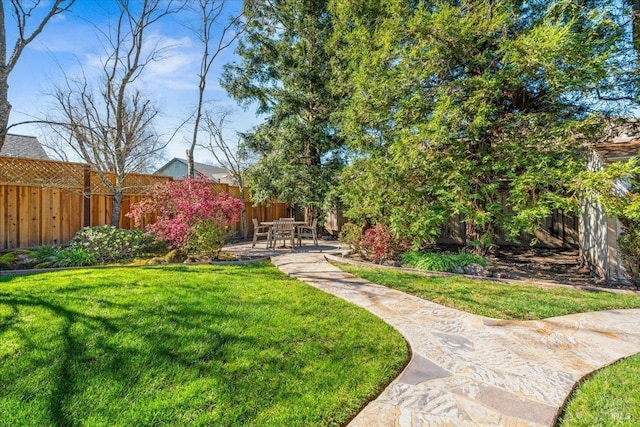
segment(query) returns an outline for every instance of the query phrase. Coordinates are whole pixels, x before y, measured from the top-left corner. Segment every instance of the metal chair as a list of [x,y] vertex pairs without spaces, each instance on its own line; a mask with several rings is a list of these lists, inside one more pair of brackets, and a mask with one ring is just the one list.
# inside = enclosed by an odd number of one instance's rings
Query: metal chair
[[301,241],[302,237],[312,238],[315,246],[318,246],[317,235],[317,219],[314,219],[311,225],[301,225],[297,227],[297,232],[298,246],[303,246]]
[[268,226],[260,226],[256,218],[253,218],[254,231],[253,242],[252,247],[255,247],[258,237],[266,237],[267,239],[267,248],[269,247],[270,241],[270,227]]

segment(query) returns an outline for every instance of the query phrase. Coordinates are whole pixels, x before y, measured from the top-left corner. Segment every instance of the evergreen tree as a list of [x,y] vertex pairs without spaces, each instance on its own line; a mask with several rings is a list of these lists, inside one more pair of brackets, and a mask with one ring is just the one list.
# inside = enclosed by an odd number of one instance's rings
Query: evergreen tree
[[596,120],[591,115],[599,89],[610,83],[611,69],[623,31],[612,18],[612,10],[606,6],[589,8],[585,2],[568,0],[436,1],[407,2],[402,0],[351,2],[331,1],[335,32],[333,42],[336,68],[334,90],[344,98],[340,111],[341,134],[358,154],[343,176],[343,192],[351,217],[384,223],[418,244],[434,240],[450,215],[459,215],[467,226],[467,243],[482,251],[494,243],[499,227],[515,239],[523,232],[531,232],[556,209],[577,209],[577,197],[571,186],[576,174],[585,167],[580,148],[585,136],[597,129]]
[[243,104],[257,103],[258,113],[267,115],[267,120],[253,131],[244,135],[251,149],[259,155],[261,160],[248,170],[248,179],[254,202],[277,200],[291,203],[305,209],[307,220],[318,217],[327,193],[335,181],[341,163],[338,151],[341,143],[330,123],[330,117],[336,103],[328,86],[331,76],[327,42],[331,34],[331,19],[326,9],[326,0],[276,0],[264,2],[253,2],[244,6],[254,8],[249,14],[252,18],[241,38],[237,52],[241,60],[225,67],[222,84],[232,96]]

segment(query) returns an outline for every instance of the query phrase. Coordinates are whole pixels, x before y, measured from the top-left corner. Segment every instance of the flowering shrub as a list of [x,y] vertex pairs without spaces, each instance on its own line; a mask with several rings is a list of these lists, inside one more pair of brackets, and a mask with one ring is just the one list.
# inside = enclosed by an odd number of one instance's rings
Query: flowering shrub
[[156,240],[163,240],[172,248],[187,252],[198,249],[188,244],[199,228],[203,230],[207,228],[207,233],[212,234],[210,228],[196,225],[202,222],[210,222],[218,228],[220,233],[227,234],[231,226],[239,219],[242,207],[242,202],[226,193],[215,193],[209,181],[204,176],[177,181],[172,181],[156,186],[143,201],[133,205],[129,216],[134,218],[136,225],[140,226],[142,219],[148,216],[157,215],[156,221],[146,227],[148,232],[155,233]]
[[362,239],[361,244],[362,248],[366,250],[373,263],[379,263],[386,259],[392,259],[396,260],[400,258],[402,254],[408,250],[410,246],[406,241],[393,235],[391,231],[382,224],[378,224],[366,230]]
[[153,242],[153,237],[145,235],[144,230],[131,230],[121,229],[108,225],[103,226],[87,227],[83,228],[76,233],[70,242],[70,249],[74,250],[83,251],[89,254],[97,263],[118,261],[130,259],[137,255],[148,252],[154,251]]

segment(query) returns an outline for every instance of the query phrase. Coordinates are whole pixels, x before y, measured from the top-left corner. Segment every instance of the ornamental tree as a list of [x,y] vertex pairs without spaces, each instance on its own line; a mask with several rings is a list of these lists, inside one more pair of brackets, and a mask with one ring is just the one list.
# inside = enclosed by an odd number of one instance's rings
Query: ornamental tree
[[155,234],[156,240],[163,240],[172,248],[188,252],[188,243],[197,237],[198,230],[206,229],[208,234],[212,234],[211,227],[215,227],[217,231],[216,235],[228,235],[230,228],[239,218],[243,206],[242,202],[226,193],[215,193],[211,184],[205,177],[200,176],[179,181],[171,181],[154,187],[145,199],[133,205],[129,216],[134,218],[136,226],[141,226],[144,217],[157,215],[157,220],[146,227],[147,231]]

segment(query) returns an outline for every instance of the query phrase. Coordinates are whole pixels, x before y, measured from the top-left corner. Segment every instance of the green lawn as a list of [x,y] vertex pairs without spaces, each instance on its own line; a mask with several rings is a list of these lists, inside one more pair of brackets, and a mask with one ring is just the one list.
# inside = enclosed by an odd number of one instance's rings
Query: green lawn
[[485,280],[470,279],[458,276],[436,277],[388,269],[372,268],[340,263],[336,264],[342,269],[372,282],[403,291],[443,305],[476,314],[500,319],[533,320],[565,315],[575,313],[613,309],[640,308],[640,298],[634,295],[625,295],[606,292],[596,292],[567,288],[542,288],[538,286],[513,285]]
[[236,426],[241,425],[272,426],[342,425],[394,378],[409,358],[407,347],[400,335],[373,315],[284,275],[267,262],[241,266],[187,266],[75,270],[27,276],[0,277],[0,426],[62,426],[73,425]]
[[[594,292],[564,288],[546,289],[535,286],[509,285],[488,281],[467,279],[455,276],[441,277],[431,277],[386,269],[367,268],[348,264],[336,264],[342,269],[365,279],[439,303],[475,314],[505,319],[539,319],[581,312],[610,309],[640,308],[640,297],[633,295],[623,295],[604,292]],[[564,427],[618,426],[633,427],[640,425],[640,355],[636,355],[598,371],[578,387],[567,403],[563,416],[558,425]]]
[[582,383],[572,395],[567,404],[561,421],[558,425],[564,427],[621,426],[628,427],[636,427],[640,425],[640,353],[614,364],[599,371]]

